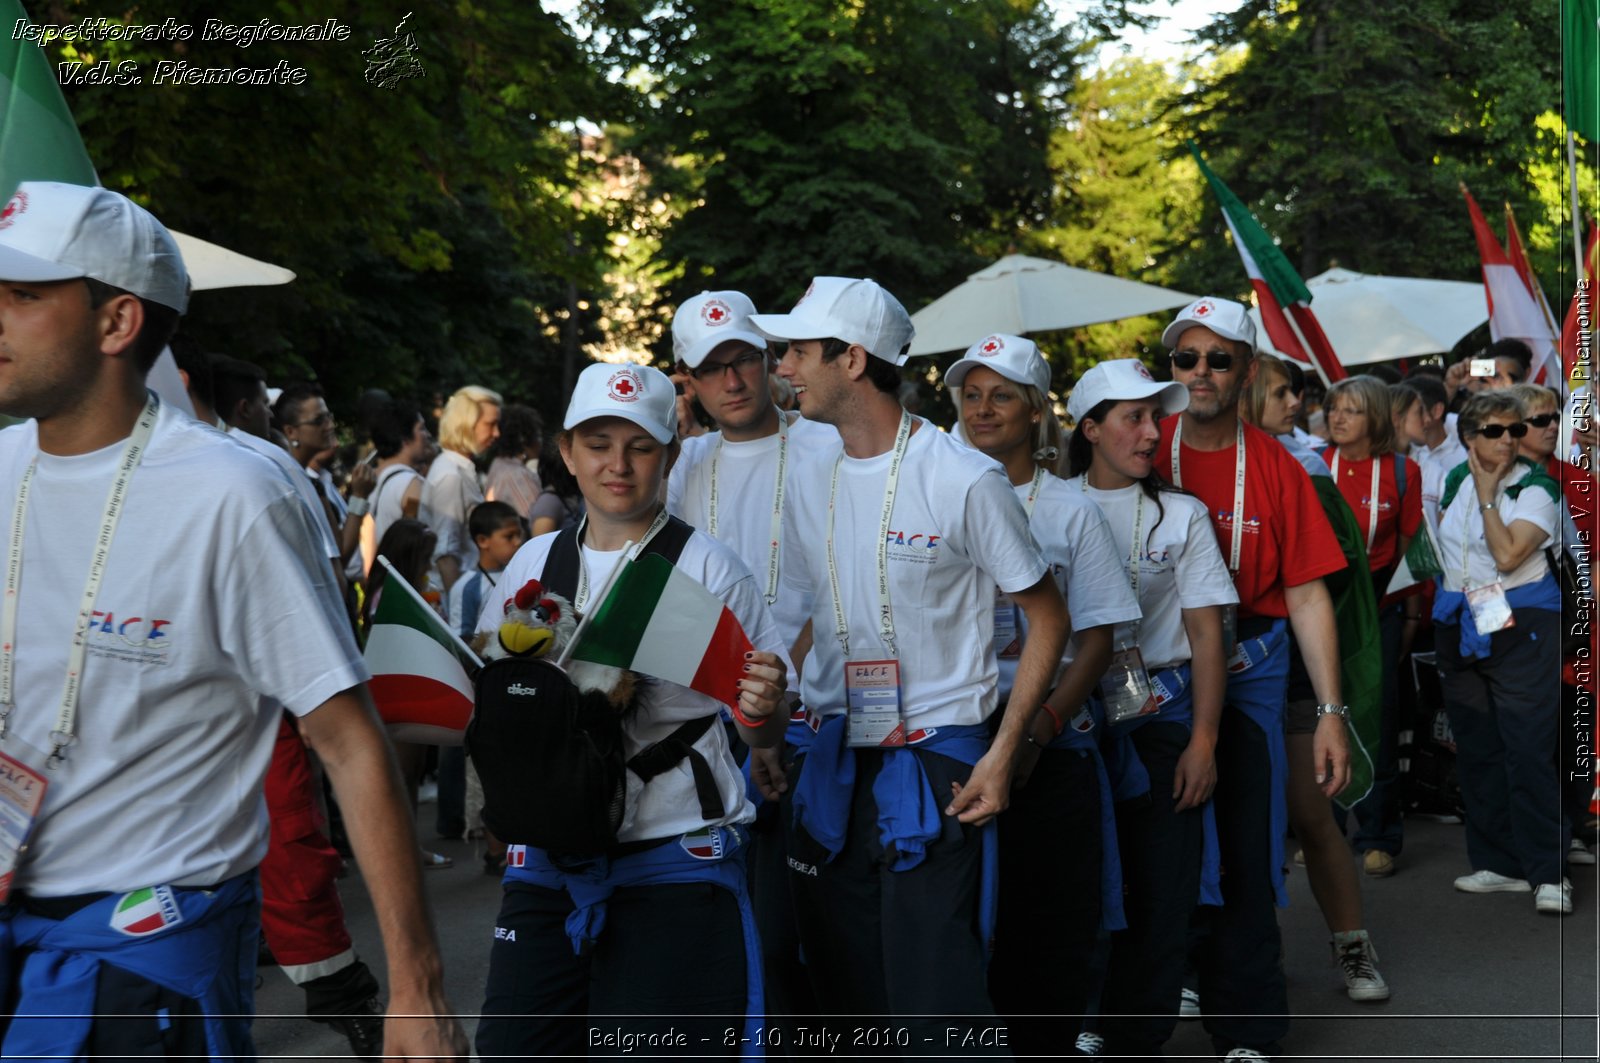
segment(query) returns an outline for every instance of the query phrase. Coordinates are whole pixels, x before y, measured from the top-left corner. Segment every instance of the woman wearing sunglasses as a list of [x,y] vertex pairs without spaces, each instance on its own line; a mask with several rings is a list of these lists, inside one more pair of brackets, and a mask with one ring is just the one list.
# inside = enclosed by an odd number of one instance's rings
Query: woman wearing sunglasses
[[1537,911],[1563,915],[1571,912],[1571,886],[1562,873],[1568,834],[1563,828],[1556,763],[1560,700],[1549,696],[1549,678],[1559,670],[1561,637],[1560,593],[1543,551],[1558,527],[1560,488],[1533,460],[1517,457],[1518,443],[1529,434],[1524,407],[1515,395],[1499,390],[1479,393],[1461,410],[1458,427],[1469,458],[1447,476],[1442,497],[1439,548],[1443,571],[1433,613],[1444,700],[1457,744],[1459,778],[1467,814],[1466,837],[1472,873],[1455,879],[1455,889],[1469,893],[1534,892]]

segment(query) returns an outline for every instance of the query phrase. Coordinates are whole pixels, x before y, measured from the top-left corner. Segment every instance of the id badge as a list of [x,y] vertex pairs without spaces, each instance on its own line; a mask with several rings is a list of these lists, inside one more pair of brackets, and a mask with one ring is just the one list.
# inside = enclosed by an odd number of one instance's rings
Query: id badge
[[10,755],[0,751],[0,903],[4,903],[9,897],[17,868],[43,800],[47,784],[45,777]]
[[848,746],[858,748],[882,748],[903,747],[906,743],[901,707],[901,694],[898,660],[850,661],[845,664],[845,685],[848,718],[847,724]]
[[1099,689],[1106,706],[1107,722],[1112,724],[1159,711],[1157,703],[1139,647],[1135,645],[1118,650],[1113,656],[1109,668],[1100,681]]
[[1514,626],[1514,619],[1501,582],[1497,582],[1466,590],[1465,595],[1473,619],[1479,633],[1485,635]]
[[994,634],[993,641],[998,659],[1020,659],[1021,647],[1020,628],[1017,609],[1010,596],[997,590],[994,606]]
[[1223,605],[1222,622],[1222,644],[1225,658],[1233,658],[1237,644],[1237,605],[1233,604]]

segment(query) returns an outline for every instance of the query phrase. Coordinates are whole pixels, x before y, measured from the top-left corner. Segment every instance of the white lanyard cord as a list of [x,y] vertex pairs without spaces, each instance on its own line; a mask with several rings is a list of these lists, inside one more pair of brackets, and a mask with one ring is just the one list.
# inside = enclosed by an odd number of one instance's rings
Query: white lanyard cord
[[[769,553],[765,599],[769,607],[776,601],[779,576],[779,563],[788,443],[788,424],[783,412],[778,412],[778,444],[777,473],[771,517],[769,541]],[[724,441],[720,438],[711,458],[707,533],[716,538],[718,528],[719,480],[719,463]]]
[[[1369,556],[1376,540],[1378,519],[1379,461],[1375,454],[1371,459],[1372,465],[1368,500],[1369,504],[1369,516],[1366,545]],[[1336,485],[1339,481],[1340,457],[1336,449],[1333,456],[1331,469]]]
[[[1143,488],[1136,483],[1134,487],[1136,506],[1128,565],[1130,584],[1133,596],[1143,613],[1143,604],[1139,600],[1141,575],[1140,566],[1144,546],[1142,537],[1145,497]],[[1137,645],[1139,631],[1142,621],[1142,616],[1132,622],[1132,642]],[[1079,477],[1079,488],[1086,496],[1088,487],[1086,472]]]
[[[880,636],[891,657],[897,657],[888,575],[887,547],[898,480],[910,437],[914,419],[903,409],[888,469],[876,554],[880,621]],[[836,622],[836,636],[839,640],[846,660],[850,659],[848,622],[843,607],[835,548],[835,523],[839,474],[844,458],[842,449],[833,468],[827,512],[826,556]]]
[[[590,587],[588,574],[582,551],[583,539],[587,524],[587,514],[579,524],[577,535],[579,558],[579,581],[573,605],[574,612],[582,614],[589,597]],[[655,536],[667,522],[669,514],[663,506],[642,538],[629,556],[622,559],[623,564],[638,557]]]
[[1024,504],[1026,515],[1031,519],[1036,502],[1047,474],[1044,466],[1038,466],[1035,471]]
[[[52,768],[64,760],[65,750],[76,742],[75,721],[87,651],[89,628],[107,564],[110,549],[132,478],[153,433],[160,403],[153,391],[124,446],[107,499],[73,633],[56,728],[49,735],[53,748],[47,765]],[[9,549],[4,600],[0,608],[0,738],[4,737],[15,702],[14,676],[18,627],[18,610],[25,526],[30,491],[38,460],[36,454],[18,485]]]
[[[1232,528],[1229,565],[1230,574],[1238,576],[1242,549],[1242,535],[1244,496],[1247,457],[1242,420],[1236,426],[1235,486],[1232,515]],[[1180,453],[1182,422],[1180,417],[1175,427],[1170,450],[1170,456],[1174,485],[1183,488]]]

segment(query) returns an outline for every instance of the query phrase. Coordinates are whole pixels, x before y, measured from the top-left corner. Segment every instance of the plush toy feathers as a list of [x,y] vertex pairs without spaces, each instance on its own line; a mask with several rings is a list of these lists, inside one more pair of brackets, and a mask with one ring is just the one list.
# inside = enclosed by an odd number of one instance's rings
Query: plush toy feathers
[[[571,603],[561,595],[546,591],[539,580],[529,580],[506,602],[503,621],[495,635],[479,635],[484,644],[478,650],[485,661],[511,656],[549,658],[553,663],[572,640],[578,624]],[[634,699],[637,677],[631,672],[611,666],[570,659],[564,667],[574,686],[581,692],[600,692],[619,710],[627,708]]]

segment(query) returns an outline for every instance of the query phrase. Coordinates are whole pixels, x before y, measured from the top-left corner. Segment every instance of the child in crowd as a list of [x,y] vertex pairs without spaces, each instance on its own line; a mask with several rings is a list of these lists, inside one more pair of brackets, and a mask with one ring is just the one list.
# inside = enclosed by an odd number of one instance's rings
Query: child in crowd
[[482,602],[496,585],[500,574],[526,539],[526,532],[522,518],[509,503],[489,500],[471,509],[468,519],[468,531],[478,551],[476,566],[452,586],[447,597],[446,619],[452,631],[469,640],[475,629]]

